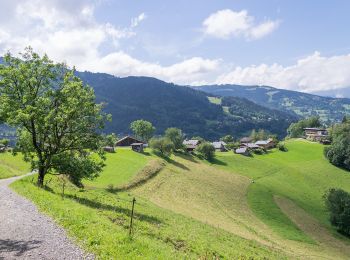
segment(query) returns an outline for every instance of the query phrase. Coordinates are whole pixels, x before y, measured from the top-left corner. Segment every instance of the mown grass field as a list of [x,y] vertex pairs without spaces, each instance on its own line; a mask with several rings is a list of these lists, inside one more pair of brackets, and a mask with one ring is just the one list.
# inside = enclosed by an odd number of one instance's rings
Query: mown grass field
[[[264,245],[256,241],[245,239],[238,235],[213,225],[206,224],[201,221],[159,206],[148,199],[136,190],[127,190],[123,192],[112,193],[106,190],[108,185],[121,186],[139,179],[139,175],[145,172],[139,169],[146,166],[155,167],[155,163],[165,164],[165,168],[174,166],[183,167],[175,161],[164,162],[152,155],[143,155],[125,150],[120,150],[108,156],[105,172],[94,181],[88,183],[87,190],[80,190],[70,185],[65,190],[65,194],[62,200],[62,187],[60,181],[53,176],[46,190],[36,188],[31,182],[32,177],[17,181],[12,186],[16,191],[34,201],[42,211],[51,216],[61,225],[66,228],[68,232],[78,243],[101,259],[214,259],[218,258],[233,259],[284,259],[286,254],[268,245]],[[135,220],[133,236],[129,238],[128,231],[130,217],[131,201],[134,196],[136,197]],[[138,167],[129,167],[129,164],[124,165],[125,159],[132,163],[139,160]],[[150,179],[147,183],[163,175],[163,169],[157,176]],[[211,167],[200,162],[203,167]],[[119,172],[123,177],[118,176]],[[140,161],[140,156],[144,157]]]
[[22,175],[28,173],[30,170],[30,166],[28,163],[24,162],[21,154],[19,154],[15,156],[12,155],[12,153],[6,152],[4,153],[0,153],[0,179],[12,177]]
[[[322,197],[325,191],[331,187],[340,187],[350,192],[350,174],[331,165],[323,158],[323,145],[297,140],[287,141],[288,153],[274,150],[267,154],[248,157],[236,155],[231,152],[217,153],[215,161],[211,163],[200,160],[193,156],[178,154],[165,161],[150,154],[142,155],[123,149],[109,155],[104,173],[97,180],[86,182],[88,188],[83,191],[69,185],[63,201],[59,180],[53,179],[46,190],[37,189],[30,181],[31,177],[13,183],[15,190],[34,201],[40,209],[54,218],[85,248],[103,259],[117,258],[126,259],[144,258],[149,259],[185,259],[211,259],[217,257],[227,259],[293,258],[306,259],[348,259],[350,255],[350,245],[349,240],[337,234],[330,225]],[[135,229],[131,239],[128,235],[128,230],[131,201],[134,195],[137,199]],[[118,187],[133,187],[112,193],[105,189],[111,185]],[[157,174],[149,175],[153,168]]]

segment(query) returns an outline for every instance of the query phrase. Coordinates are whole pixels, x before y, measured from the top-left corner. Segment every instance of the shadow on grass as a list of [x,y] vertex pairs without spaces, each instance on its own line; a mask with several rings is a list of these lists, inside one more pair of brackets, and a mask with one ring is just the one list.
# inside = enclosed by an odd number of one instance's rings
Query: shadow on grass
[[20,240],[0,239],[0,259],[6,259],[1,257],[2,253],[11,252],[15,252],[15,256],[18,257],[22,256],[25,253],[33,249],[38,248],[42,241],[34,240],[27,241],[21,240]]
[[176,156],[186,160],[190,161],[194,163],[198,163],[198,162],[191,154],[181,153],[175,153]]
[[207,160],[212,164],[226,166],[227,164],[227,163],[220,160],[216,158],[214,158],[210,160]]
[[[111,211],[123,214],[127,216],[131,216],[131,210],[127,208],[124,208],[112,205],[106,204],[96,201],[95,201],[85,198],[78,197],[74,195],[66,194],[65,193],[64,197],[75,201],[80,204],[94,209]],[[135,212],[134,214],[135,218],[139,219],[139,220],[148,222],[152,224],[159,224],[163,223],[158,218]]]
[[164,160],[171,164],[184,170],[191,170],[183,164],[176,161],[168,157],[162,157]]

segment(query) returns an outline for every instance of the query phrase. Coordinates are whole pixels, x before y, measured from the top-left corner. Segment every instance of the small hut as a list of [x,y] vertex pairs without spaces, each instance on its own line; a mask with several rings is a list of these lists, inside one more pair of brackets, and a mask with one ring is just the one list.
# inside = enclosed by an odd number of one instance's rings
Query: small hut
[[131,147],[133,151],[137,152],[142,153],[144,149],[144,144],[142,143],[134,143],[130,145],[132,146]]
[[115,146],[130,146],[135,143],[144,143],[141,141],[136,139],[136,138],[129,136],[127,136],[121,139],[116,142]]
[[106,152],[110,153],[114,153],[115,152],[115,148],[111,146],[106,146],[102,148],[104,149],[103,150]]

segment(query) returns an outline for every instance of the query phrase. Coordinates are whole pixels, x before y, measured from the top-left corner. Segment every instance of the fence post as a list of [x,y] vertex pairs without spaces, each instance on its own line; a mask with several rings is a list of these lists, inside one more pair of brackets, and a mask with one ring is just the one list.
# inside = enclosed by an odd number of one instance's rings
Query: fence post
[[131,236],[132,232],[133,221],[134,211],[134,206],[136,201],[135,196],[132,201],[132,207],[131,216],[130,223],[129,232],[129,236]]

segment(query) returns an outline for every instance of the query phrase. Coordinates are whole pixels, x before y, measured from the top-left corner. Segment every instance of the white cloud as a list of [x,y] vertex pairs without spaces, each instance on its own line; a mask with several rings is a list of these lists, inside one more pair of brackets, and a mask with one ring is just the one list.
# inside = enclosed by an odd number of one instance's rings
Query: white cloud
[[204,20],[203,25],[204,34],[218,38],[227,39],[233,37],[244,37],[251,40],[258,39],[263,37],[271,33],[279,27],[279,21],[272,21],[270,20],[259,24],[255,24],[254,17],[248,15],[248,11],[244,10],[237,12],[233,11],[229,9],[225,9],[216,12],[212,14]]
[[216,81],[217,84],[232,84],[255,85],[266,85],[298,91],[311,92],[337,89],[350,86],[350,75],[349,71],[350,65],[350,54],[346,55],[327,57],[321,56],[320,52],[315,52],[315,53],[302,59],[298,60],[296,64],[291,66],[283,66],[276,63],[271,65],[263,64],[256,66],[249,66],[244,68],[240,67],[236,67],[233,71],[220,75]]
[[[0,0],[0,37],[0,55],[9,50],[15,54],[21,51],[27,46],[31,46],[40,53],[47,53],[54,61],[64,61],[80,70],[88,70],[96,72],[104,72],[119,76],[139,75],[157,77],[164,80],[185,84],[199,80],[218,68],[220,61],[206,59],[199,57],[190,58],[168,66],[163,66],[157,63],[147,62],[134,58],[120,49],[120,41],[135,36],[136,32],[132,30],[148,17],[143,13],[132,19],[129,27],[119,28],[109,23],[98,23],[93,15],[97,2],[78,0],[74,1],[62,0],[19,0],[11,2]],[[112,43],[112,48],[107,54],[102,46]]]
[[134,17],[131,21],[131,27],[137,27],[140,23],[141,22],[147,18],[146,14],[145,13],[141,13],[140,15],[135,18]]

